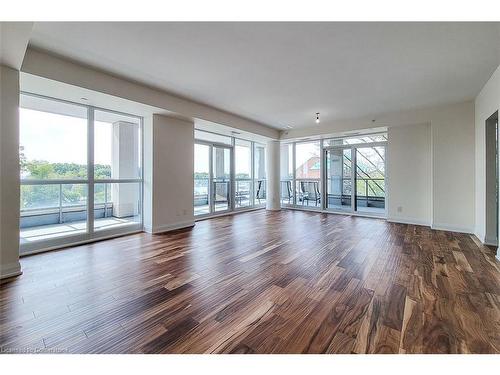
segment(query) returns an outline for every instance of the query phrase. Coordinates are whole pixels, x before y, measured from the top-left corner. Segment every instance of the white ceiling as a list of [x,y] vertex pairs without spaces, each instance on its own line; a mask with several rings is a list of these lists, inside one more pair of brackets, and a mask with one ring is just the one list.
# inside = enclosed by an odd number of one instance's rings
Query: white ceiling
[[474,98],[500,62],[500,23],[167,23],[51,23],[35,23],[29,44],[84,63],[277,128],[314,126],[315,112],[319,111],[323,122],[374,115],[385,112],[456,102]]

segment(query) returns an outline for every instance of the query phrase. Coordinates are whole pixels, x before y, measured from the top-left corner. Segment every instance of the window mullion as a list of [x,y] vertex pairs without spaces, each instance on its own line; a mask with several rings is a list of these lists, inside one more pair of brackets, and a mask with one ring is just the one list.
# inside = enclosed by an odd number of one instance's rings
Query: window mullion
[[87,207],[87,234],[92,235],[94,231],[94,168],[94,107],[88,107],[88,113],[87,120],[88,118],[87,145],[87,172],[88,184]]

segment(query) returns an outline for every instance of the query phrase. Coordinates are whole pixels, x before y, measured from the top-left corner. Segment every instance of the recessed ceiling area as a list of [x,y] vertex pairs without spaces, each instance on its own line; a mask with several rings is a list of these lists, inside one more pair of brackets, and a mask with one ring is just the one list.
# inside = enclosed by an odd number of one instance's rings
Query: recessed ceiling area
[[316,112],[320,112],[322,125],[340,119],[355,118],[392,111],[425,107],[473,99],[500,62],[500,27],[498,23],[214,23],[94,23],[39,22],[34,25],[30,45],[151,86],[281,129],[315,126]]

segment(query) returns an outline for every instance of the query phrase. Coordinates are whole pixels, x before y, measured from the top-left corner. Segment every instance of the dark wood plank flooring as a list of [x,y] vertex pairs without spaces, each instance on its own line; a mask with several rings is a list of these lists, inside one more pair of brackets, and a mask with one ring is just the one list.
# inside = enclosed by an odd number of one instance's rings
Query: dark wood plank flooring
[[427,227],[389,223],[385,220],[285,210],[276,212],[258,211],[201,221],[194,228],[161,235],[138,234],[78,247],[22,258],[23,276],[1,285],[0,346],[3,353],[16,351],[90,353],[500,353],[500,272],[492,250],[482,245],[471,235],[431,230]]

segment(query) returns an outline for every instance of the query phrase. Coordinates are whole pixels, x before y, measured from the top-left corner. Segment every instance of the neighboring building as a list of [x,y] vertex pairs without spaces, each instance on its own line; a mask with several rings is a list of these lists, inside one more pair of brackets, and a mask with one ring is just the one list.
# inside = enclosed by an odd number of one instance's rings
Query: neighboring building
[[296,169],[296,179],[306,178],[315,179],[320,179],[320,157],[314,156],[310,158]]

